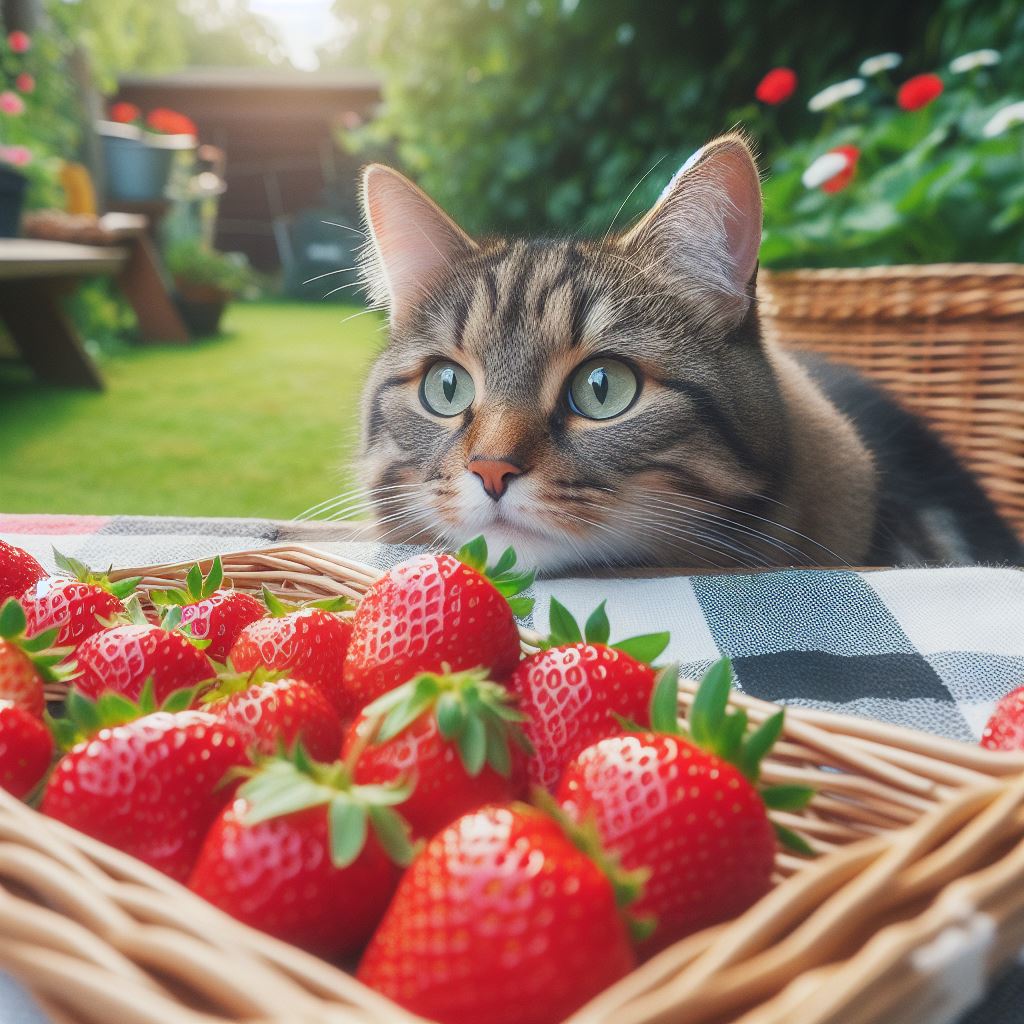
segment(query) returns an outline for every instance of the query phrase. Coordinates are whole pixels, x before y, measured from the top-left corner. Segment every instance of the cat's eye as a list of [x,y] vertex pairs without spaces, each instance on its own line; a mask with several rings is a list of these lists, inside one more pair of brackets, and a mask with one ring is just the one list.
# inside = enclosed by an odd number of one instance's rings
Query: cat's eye
[[438,415],[448,417],[457,415],[465,411],[473,402],[475,395],[475,385],[469,372],[455,362],[443,360],[435,363],[429,368],[422,379],[420,391],[421,401],[428,410]]
[[582,364],[574,371],[569,383],[567,399],[573,412],[590,419],[607,419],[620,415],[631,406],[639,391],[639,382],[636,374],[626,363],[612,358],[594,358]]

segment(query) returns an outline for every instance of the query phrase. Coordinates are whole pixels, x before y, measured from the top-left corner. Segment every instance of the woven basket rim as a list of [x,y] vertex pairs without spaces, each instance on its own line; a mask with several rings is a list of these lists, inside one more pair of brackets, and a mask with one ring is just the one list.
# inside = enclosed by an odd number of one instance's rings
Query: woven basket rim
[[1024,277],[1024,263],[932,263],[928,264],[907,264],[877,265],[865,267],[839,267],[774,269],[763,266],[759,272],[759,279],[762,275],[772,282],[843,280],[858,280],[871,281],[889,278],[914,279],[938,277],[945,278],[970,277]]

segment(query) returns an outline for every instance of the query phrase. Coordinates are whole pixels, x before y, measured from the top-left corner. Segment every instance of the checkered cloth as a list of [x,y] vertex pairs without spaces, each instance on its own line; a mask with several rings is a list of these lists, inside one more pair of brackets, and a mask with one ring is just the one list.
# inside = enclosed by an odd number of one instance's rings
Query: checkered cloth
[[[553,594],[581,620],[605,597],[615,638],[668,629],[673,638],[664,658],[679,661],[685,674],[696,675],[724,654],[732,657],[739,685],[747,693],[776,702],[865,716],[966,741],[976,741],[996,700],[1024,681],[1024,571],[1002,567],[872,571],[794,570],[749,574],[632,579],[550,579],[535,583],[535,628],[546,631],[548,599]],[[0,537],[28,550],[52,568],[52,547],[96,566],[137,566],[188,560],[225,552],[292,542],[309,544],[384,568],[411,553],[409,548],[344,542],[338,526],[248,520],[208,520],[126,517],[0,516]],[[994,1024],[1024,1019],[1024,968],[1009,975],[972,1019]],[[934,1022],[952,1020],[963,1006],[952,1006]]]

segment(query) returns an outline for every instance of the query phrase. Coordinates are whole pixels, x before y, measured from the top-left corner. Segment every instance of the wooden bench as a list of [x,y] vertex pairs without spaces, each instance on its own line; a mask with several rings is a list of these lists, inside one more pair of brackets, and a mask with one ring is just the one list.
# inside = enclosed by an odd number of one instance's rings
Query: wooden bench
[[86,277],[119,274],[128,262],[128,250],[118,246],[89,246],[71,243],[30,239],[0,239],[0,316],[24,360],[41,379],[51,383],[102,390],[103,384],[99,371],[85,349],[77,329],[62,307],[61,297]]

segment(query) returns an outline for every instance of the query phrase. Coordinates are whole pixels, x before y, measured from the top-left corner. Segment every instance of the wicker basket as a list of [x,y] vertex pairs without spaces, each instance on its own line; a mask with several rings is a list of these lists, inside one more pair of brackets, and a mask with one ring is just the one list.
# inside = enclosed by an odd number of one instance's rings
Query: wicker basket
[[[822,851],[815,861],[779,853],[774,890],[742,917],[685,939],[648,962],[575,1014],[573,1024],[716,1024],[734,1020],[749,1024],[850,1024],[951,1019],[928,1015],[938,1006],[952,1013],[981,992],[984,981],[1015,958],[1024,941],[1024,755],[1000,754],[875,722],[792,708],[782,738],[764,768],[766,781],[811,783],[819,792],[806,812],[777,816]],[[58,1024],[344,1024],[400,1024],[417,1020],[357,982],[349,973],[235,922],[156,871],[25,806],[0,791],[0,967],[23,980]],[[263,583],[293,598],[362,592],[377,574],[370,568],[309,548],[281,547],[225,556],[225,573],[240,589],[255,590]],[[186,565],[117,572],[144,576],[144,587],[181,583]],[[739,694],[733,699],[759,722],[773,706]],[[681,683],[680,704],[692,701],[693,683]]]
[[977,475],[1003,514],[1024,534],[1024,264],[937,264],[933,265],[761,272],[762,306],[768,335],[786,345],[813,350],[848,364],[874,378],[935,426]]

